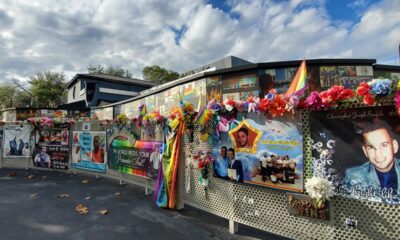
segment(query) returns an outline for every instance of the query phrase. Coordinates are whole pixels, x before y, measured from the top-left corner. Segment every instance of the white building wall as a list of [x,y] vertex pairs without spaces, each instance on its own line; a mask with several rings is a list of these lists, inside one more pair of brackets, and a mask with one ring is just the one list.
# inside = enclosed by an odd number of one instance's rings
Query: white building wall
[[[74,85],[70,86],[70,87],[68,90],[68,99],[67,103],[77,102],[78,101],[85,100],[85,89],[82,89],[81,91],[81,81],[78,80]],[[75,97],[73,93],[75,88]]]

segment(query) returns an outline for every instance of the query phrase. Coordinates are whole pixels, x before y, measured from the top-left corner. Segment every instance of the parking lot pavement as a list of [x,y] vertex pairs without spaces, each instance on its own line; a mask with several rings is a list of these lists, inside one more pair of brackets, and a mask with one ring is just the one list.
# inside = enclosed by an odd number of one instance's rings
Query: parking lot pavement
[[[158,208],[152,201],[152,197],[144,195],[144,189],[130,184],[120,185],[115,180],[104,178],[97,179],[89,175],[64,173],[55,171],[0,169],[0,239],[94,239],[98,240],[105,239],[177,239],[270,239],[284,239],[259,230],[244,226],[239,226],[239,233],[235,235],[229,233],[227,220],[186,205],[183,210],[175,211]],[[75,207],[80,204],[87,208],[88,214],[82,215],[75,211]],[[106,215],[99,214],[99,210],[107,210]]]

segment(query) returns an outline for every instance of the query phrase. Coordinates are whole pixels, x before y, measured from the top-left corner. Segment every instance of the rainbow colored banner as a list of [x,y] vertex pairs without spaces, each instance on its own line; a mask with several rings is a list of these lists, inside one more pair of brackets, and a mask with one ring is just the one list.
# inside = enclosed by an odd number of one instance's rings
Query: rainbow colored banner
[[117,136],[112,143],[109,152],[109,165],[110,169],[118,170],[120,172],[128,174],[140,176],[148,178],[156,178],[155,172],[159,168],[155,169],[155,164],[151,161],[158,161],[160,154],[160,149],[163,143],[159,141],[146,141],[136,140],[133,147],[127,147],[126,141],[121,141],[121,136]]
[[178,170],[179,160],[179,150],[180,144],[181,134],[183,130],[183,123],[177,124],[169,124],[172,128],[173,133],[167,138],[166,147],[164,150],[162,158],[162,166],[159,171],[158,178],[155,187],[154,196],[157,206],[171,209],[175,208],[176,182]]
[[298,93],[305,89],[306,85],[307,75],[306,63],[305,60],[303,60],[295,75],[293,80],[289,88],[286,93],[288,95],[290,95]]

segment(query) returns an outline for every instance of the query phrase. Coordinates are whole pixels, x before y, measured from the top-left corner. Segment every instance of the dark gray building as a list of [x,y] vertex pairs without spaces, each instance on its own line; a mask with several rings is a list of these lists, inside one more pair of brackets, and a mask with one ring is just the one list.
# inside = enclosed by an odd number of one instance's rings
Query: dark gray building
[[100,106],[128,99],[139,95],[140,92],[156,85],[151,82],[132,78],[118,77],[109,75],[97,74],[76,74],[66,86],[68,90],[68,100],[67,104],[63,105],[65,107],[66,105],[78,107],[91,107]]

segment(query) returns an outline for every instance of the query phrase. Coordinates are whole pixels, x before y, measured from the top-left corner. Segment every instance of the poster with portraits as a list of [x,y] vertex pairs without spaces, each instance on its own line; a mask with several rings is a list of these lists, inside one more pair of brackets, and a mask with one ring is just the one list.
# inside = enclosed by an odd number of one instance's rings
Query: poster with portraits
[[[162,92],[165,93],[160,96],[164,98],[164,108],[162,112],[160,108],[160,113],[164,115],[168,115],[173,106],[177,106],[179,103],[180,88],[180,86],[177,86]],[[165,96],[162,96],[163,95]]]
[[255,88],[257,87],[257,83],[258,83],[256,74],[246,74],[248,75],[229,76],[223,79],[222,84],[224,92],[225,91],[242,89]]
[[66,170],[68,169],[69,155],[69,147],[64,145],[51,145],[37,144],[33,153],[32,157],[33,163],[35,167],[45,168],[49,168]]
[[231,93],[224,93],[223,96],[222,100],[224,101],[226,100],[239,101],[240,99],[240,93],[238,92],[235,92]]
[[356,66],[356,75],[359,76],[368,76],[372,77],[373,75],[373,67],[371,66]]
[[58,128],[49,128],[36,130],[35,142],[36,144],[49,145],[69,145],[69,127],[70,126],[66,125]]
[[73,131],[72,136],[71,162],[71,166],[74,168],[92,171],[99,172],[106,172],[106,133],[98,131]]
[[320,85],[322,89],[330,88],[330,87],[334,85],[338,85],[339,83],[338,67],[336,66],[320,66]]
[[258,97],[260,92],[259,90],[256,90],[252,91],[248,91],[240,92],[239,95],[239,99],[242,101],[248,101],[246,100],[250,97]]
[[35,167],[50,168],[57,169],[61,169],[65,170],[68,169],[69,155],[69,125],[61,125],[57,128],[41,128],[35,131],[35,146],[32,157],[32,160]]
[[32,117],[40,117],[40,110],[36,109],[16,109],[16,120],[19,121],[23,121],[28,119]]
[[400,124],[395,108],[390,106],[381,106],[351,109],[336,110],[310,113],[310,126],[312,141],[312,166],[313,174],[325,178],[333,183],[336,195],[365,200],[395,204],[399,204],[400,168],[399,156]]
[[3,157],[29,158],[30,154],[30,136],[31,128],[28,126],[14,126],[8,125],[4,126],[4,130],[3,151]]
[[222,90],[222,82],[219,76],[215,77],[211,77],[206,79],[206,101],[203,105],[207,103],[212,100],[214,100],[217,102],[221,102],[223,101]]
[[59,118],[65,117],[68,115],[68,111],[67,110],[47,109],[39,109],[41,110],[35,109],[26,109],[22,108],[24,109],[16,109],[16,120],[19,121],[23,121],[28,119],[32,117],[61,117]]
[[100,120],[104,120],[108,119],[109,120],[113,119],[113,108],[111,107],[106,107],[108,108],[95,109],[91,109],[91,118],[94,119]]
[[191,82],[180,85],[180,93],[183,101],[189,103],[193,105],[195,109],[198,109],[199,105],[204,105],[204,103],[206,96],[206,79],[202,79],[200,80]]
[[[155,95],[151,95],[147,96],[144,100],[145,100],[146,107],[148,112],[152,112],[154,109],[156,105],[156,100]],[[126,112],[125,110],[124,112]]]
[[372,77],[340,77],[340,85],[344,86],[346,88],[355,90],[362,82],[368,82],[372,80]]
[[246,117],[240,113],[237,117],[229,116],[220,116],[216,129],[217,134],[214,138],[213,148],[214,166],[214,176],[228,180],[263,186],[297,192],[303,192],[303,154],[301,126],[301,122],[299,116],[283,118],[266,119],[265,116],[254,113],[248,113]]
[[357,76],[356,71],[356,66],[338,66],[339,77],[355,77]]

